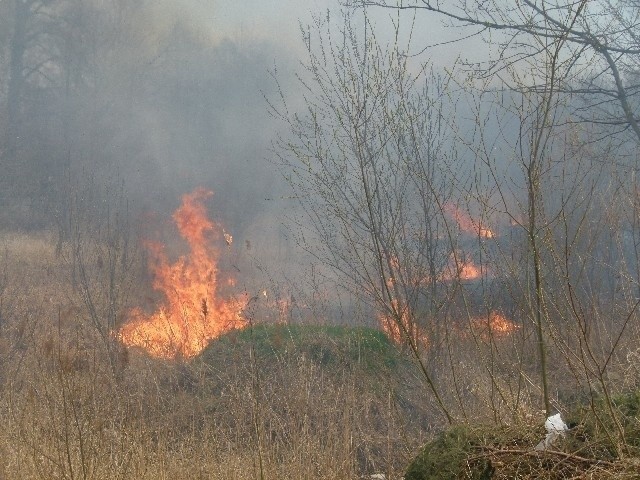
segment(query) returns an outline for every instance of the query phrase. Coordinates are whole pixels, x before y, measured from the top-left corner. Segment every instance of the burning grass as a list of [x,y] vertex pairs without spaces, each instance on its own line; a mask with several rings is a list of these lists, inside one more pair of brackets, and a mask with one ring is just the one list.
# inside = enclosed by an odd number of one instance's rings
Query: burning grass
[[[421,405],[418,389],[405,388],[413,397],[401,401],[415,410],[396,410],[394,387],[388,382],[403,370],[403,360],[381,332],[369,329],[314,326],[257,325],[252,329],[230,330],[211,342],[202,357],[171,359],[156,358],[138,349],[122,350],[112,337],[106,344],[83,298],[83,290],[73,286],[73,263],[55,255],[55,238],[12,241],[10,254],[3,258],[2,267],[8,274],[0,294],[2,321],[0,332],[0,479],[64,478],[181,479],[202,478],[259,479],[261,462],[264,478],[350,479],[382,470],[397,476],[405,468],[410,452],[421,443],[420,422],[413,424],[410,419],[428,417],[428,406]],[[100,248],[86,249],[85,265],[97,313],[108,312],[109,298],[103,295],[104,270]],[[109,347],[120,353],[115,359],[109,356]],[[128,285],[129,280],[120,277],[117,282]],[[117,305],[126,313],[127,303]],[[253,346],[254,362],[247,346]]]
[[[140,349],[123,350],[113,337],[103,336],[94,319],[103,319],[116,307],[121,321],[129,310],[125,296],[104,296],[105,286],[111,284],[101,243],[84,247],[86,273],[91,280],[92,304],[87,303],[79,286],[78,266],[69,261],[68,246],[56,257],[54,236],[8,236],[2,265],[0,357],[0,479],[63,478],[181,479],[202,478],[241,479],[276,478],[352,479],[382,471],[390,478],[400,478],[423,443],[444,427],[436,408],[429,402],[417,368],[382,332],[370,328],[314,325],[269,325],[244,321],[239,328],[222,329],[200,344],[203,353],[169,358],[149,355]],[[464,423],[428,444],[451,464],[462,465],[467,473],[493,470],[496,479],[527,470],[539,472],[549,464],[552,472],[592,473],[605,478],[613,471],[621,477],[632,470],[635,449],[624,460],[616,456],[619,446],[608,443],[600,426],[589,424],[589,410],[577,417],[590,441],[563,451],[566,455],[533,455],[530,449],[544,432],[537,422],[507,430]],[[498,418],[497,423],[533,410],[535,390],[517,390],[518,373],[510,356],[496,358],[493,383],[484,378],[482,347],[494,353],[510,342],[495,342],[516,329],[524,340],[526,324],[514,325],[502,314],[489,315],[465,323],[478,340],[478,345],[453,329],[448,352],[434,339],[424,354],[449,403],[468,402],[468,418]],[[198,248],[214,259],[194,276],[209,282],[218,275],[215,261],[231,240],[212,222],[200,226],[186,220],[178,225],[204,240],[203,247],[190,247],[189,253],[199,259]],[[188,301],[177,287],[175,297],[192,306],[191,314],[169,318],[205,320],[218,311],[219,290],[209,287]],[[630,449],[637,447],[637,396],[615,398]],[[158,252],[151,263],[173,280],[184,280],[193,261],[188,255],[173,262]],[[513,412],[497,398],[496,389],[520,395],[520,410]],[[123,290],[136,283],[135,269],[126,270],[112,283]],[[188,215],[199,217],[206,192],[194,196]],[[453,371],[460,390],[445,389]],[[165,296],[164,311],[169,311],[170,294]],[[164,310],[159,308],[145,319],[149,320]],[[92,316],[90,305],[99,313]]]
[[479,221],[473,218],[465,211],[458,206],[452,203],[445,203],[443,209],[446,214],[455,221],[462,232],[482,238],[489,239],[495,238],[496,234],[490,229]]
[[204,201],[214,193],[200,189],[183,196],[182,203],[173,216],[180,235],[189,245],[189,254],[181,256],[176,262],[170,262],[161,243],[146,242],[146,247],[150,254],[149,268],[153,277],[153,287],[163,295],[165,300],[150,316],[139,308],[133,308],[126,323],[116,335],[125,345],[139,347],[156,357],[167,358],[183,357],[190,358],[200,353],[211,340],[230,330],[244,327],[245,322],[241,315],[247,300],[240,296],[226,300],[219,297],[220,273],[218,269],[219,251],[213,246],[213,240],[222,237],[227,245],[231,244],[231,236],[207,217]]

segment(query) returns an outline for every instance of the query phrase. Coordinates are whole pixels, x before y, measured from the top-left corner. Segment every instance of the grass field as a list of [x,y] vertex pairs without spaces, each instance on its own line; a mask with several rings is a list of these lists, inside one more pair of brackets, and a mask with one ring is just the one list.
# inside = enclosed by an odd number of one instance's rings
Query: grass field
[[[111,339],[103,339],[89,311],[79,275],[67,249],[56,254],[56,238],[50,234],[8,234],[0,238],[2,253],[0,294],[2,327],[0,337],[0,479],[71,478],[194,479],[305,478],[348,479],[379,472],[398,477],[430,430],[430,405],[421,400],[419,380],[407,356],[398,352],[382,332],[365,327],[260,325],[227,334],[211,344],[201,356],[189,361],[156,360],[135,349],[128,351]],[[103,292],[102,263],[93,257],[87,266],[94,309],[107,313],[110,299]],[[128,273],[132,278],[143,269],[133,266]],[[128,297],[122,297],[119,308],[126,311]],[[131,278],[121,277],[123,286],[132,284]]]
[[[556,392],[573,406],[563,412],[582,425],[585,434],[580,441],[561,445],[566,457],[532,456],[528,453],[544,434],[544,415],[535,406],[536,386],[516,388],[513,361],[525,341],[517,336],[484,344],[482,335],[456,337],[453,350],[431,348],[423,360],[443,386],[452,378],[445,400],[458,414],[457,425],[450,430],[425,386],[424,377],[409,352],[401,351],[383,332],[369,327],[319,324],[265,324],[252,317],[245,328],[225,333],[192,360],[161,360],[119,344],[102,321],[111,318],[116,325],[125,320],[127,310],[148,294],[143,259],[131,254],[127,267],[120,270],[114,283],[109,249],[100,244],[86,244],[81,265],[66,243],[58,250],[55,235],[6,233],[0,237],[0,479],[352,479],[383,473],[388,479],[457,478],[513,478],[513,472],[528,470],[517,478],[560,478],[569,470],[554,465],[570,463],[575,478],[629,478],[636,465],[639,427],[637,394],[618,395],[613,401],[627,441],[622,455],[616,423],[593,422],[594,415],[609,418],[606,402],[590,405],[588,397],[570,399],[570,391]],[[632,356],[613,371],[628,392],[635,392],[638,368]],[[486,352],[495,352],[491,381],[486,381]],[[457,468],[447,476],[438,458]]]

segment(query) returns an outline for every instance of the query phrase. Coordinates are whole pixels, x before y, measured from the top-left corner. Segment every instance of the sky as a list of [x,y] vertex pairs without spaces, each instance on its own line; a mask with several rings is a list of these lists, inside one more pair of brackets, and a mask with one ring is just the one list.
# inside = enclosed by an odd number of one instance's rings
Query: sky
[[[298,55],[304,55],[304,46],[301,40],[300,25],[306,26],[312,23],[314,16],[324,15],[328,9],[336,17],[341,8],[341,0],[244,0],[240,1],[228,0],[162,0],[158,3],[169,21],[177,15],[183,15],[192,26],[199,28],[217,42],[226,38],[241,43],[265,40],[285,48],[288,53],[294,52]],[[418,54],[426,46],[443,42],[447,44],[429,50],[429,53],[420,55],[420,59],[428,59],[441,66],[449,66],[460,56],[476,59],[483,55],[484,47],[476,38],[454,44],[446,43],[468,34],[469,30],[444,26],[440,18],[431,13],[420,12],[416,15],[411,52]],[[392,23],[398,13],[394,10],[370,9],[368,13],[374,24],[377,31],[390,39],[392,32]],[[412,21],[413,13],[404,12],[401,22],[407,32]]]
[[244,41],[266,40],[296,48],[300,46],[299,22],[308,23],[311,19],[313,14],[339,8],[339,0],[244,0],[240,1],[224,0],[161,0],[157,5],[169,21],[177,15],[183,16],[193,26],[201,29],[217,41],[226,38],[239,42]]

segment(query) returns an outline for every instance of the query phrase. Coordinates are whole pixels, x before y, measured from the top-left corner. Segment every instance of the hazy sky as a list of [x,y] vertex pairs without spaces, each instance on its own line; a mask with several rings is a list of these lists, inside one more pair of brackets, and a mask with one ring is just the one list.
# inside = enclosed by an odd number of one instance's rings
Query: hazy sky
[[[274,167],[266,164],[275,157],[270,150],[271,143],[282,126],[267,115],[267,106],[262,92],[272,101],[277,99],[274,82],[269,73],[277,68],[279,81],[288,99],[294,98],[299,88],[294,74],[301,69],[299,63],[308,60],[299,26],[313,25],[314,17],[322,17],[331,9],[333,26],[340,27],[341,0],[149,0],[145,5],[145,21],[135,25],[145,32],[150,43],[165,44],[178,18],[199,33],[198,40],[210,38],[212,48],[220,47],[219,53],[197,51],[179,54],[189,57],[175,63],[185,70],[177,76],[190,78],[191,92],[203,107],[203,119],[193,120],[194,116],[178,115],[173,104],[167,111],[159,111],[157,106],[148,107],[150,111],[141,112],[136,131],[143,131],[148,144],[148,156],[155,162],[154,175],[164,175],[177,193],[190,187],[175,182],[176,177],[188,179],[192,184],[210,178],[211,188],[221,192],[230,184],[238,185],[263,180]],[[440,18],[422,13],[415,20],[412,52],[419,52],[424,46],[460,37],[470,32],[443,27]],[[441,46],[419,56],[418,61],[434,60],[436,70],[452,63],[463,49],[467,55],[475,55],[473,47],[482,43],[476,40],[470,43]],[[264,206],[254,207],[246,198],[246,191],[258,199],[287,197],[281,192],[269,192],[270,184],[258,186],[253,183],[242,190],[224,195],[233,206],[245,201],[248,211],[258,211]],[[374,25],[377,41],[383,44],[393,38],[392,18],[398,14],[394,9],[369,9],[368,15]],[[401,29],[406,35],[412,23],[412,16],[409,12],[401,19]],[[356,25],[362,23],[363,13],[362,9],[354,14]],[[146,169],[139,169],[139,178],[148,176]],[[175,173],[176,165],[180,166],[180,176]],[[248,173],[239,171],[244,164]],[[137,176],[133,183],[142,184]],[[203,91],[194,92],[199,85]]]
[[[244,0],[239,2],[231,0],[221,0],[216,2],[210,7],[212,12],[210,16],[213,28],[224,34],[235,37],[241,35],[264,37],[284,43],[299,43],[299,22],[308,23],[313,13],[323,12],[328,8],[335,9],[339,8],[339,0]],[[211,3],[201,0],[188,0],[196,4]]]
[[[303,53],[303,47],[300,34],[300,25],[310,25],[313,15],[324,15],[328,8],[336,19],[341,7],[340,0],[183,0],[163,0],[156,5],[162,5],[162,13],[170,23],[177,15],[183,15],[193,26],[197,26],[214,40],[229,38],[239,43],[266,40],[279,46],[286,46],[285,50]],[[413,35],[413,51],[418,52],[426,45],[449,41],[471,33],[466,29],[443,27],[441,19],[427,12],[419,12],[416,19]],[[476,38],[459,44],[450,44],[432,49],[423,58],[430,58],[437,64],[450,65],[462,52],[474,59],[486,49]],[[384,9],[372,9],[368,11],[378,31],[391,33],[391,18],[396,16],[396,11]],[[404,31],[408,32],[412,19],[412,13],[406,12],[402,18],[401,24]]]
[[227,0],[163,0],[156,5],[162,5],[161,9],[169,22],[177,15],[184,15],[194,26],[198,26],[215,39],[229,38],[239,41],[243,38],[247,41],[259,39],[266,39],[281,44],[288,44],[295,48],[300,45],[299,22],[308,23],[313,13],[324,12],[327,8],[339,9],[339,0],[243,0],[239,1]]

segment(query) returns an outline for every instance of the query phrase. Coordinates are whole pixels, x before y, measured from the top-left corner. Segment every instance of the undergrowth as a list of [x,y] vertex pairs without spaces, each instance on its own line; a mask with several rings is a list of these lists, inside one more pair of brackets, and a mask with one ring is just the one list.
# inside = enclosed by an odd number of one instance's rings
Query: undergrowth
[[617,478],[640,478],[640,421],[638,414],[640,403],[640,390],[618,395],[614,398],[615,412],[623,425],[625,436],[624,455],[616,455],[620,450],[619,440],[613,433],[613,421],[604,401],[597,399],[589,405],[580,405],[566,415],[571,428],[547,449],[539,451],[534,448],[547,434],[542,424],[525,423],[511,426],[477,425],[468,424],[455,426],[441,433],[434,439],[426,444],[409,466],[405,475],[405,480],[455,480],[514,479]]

